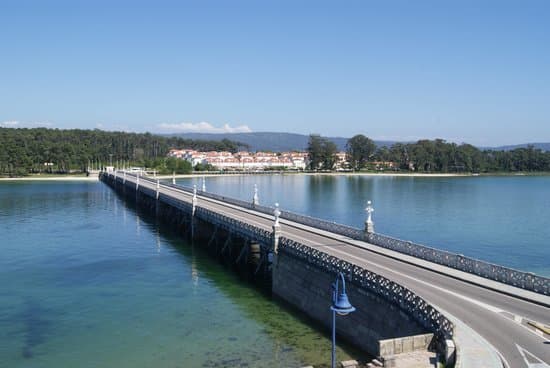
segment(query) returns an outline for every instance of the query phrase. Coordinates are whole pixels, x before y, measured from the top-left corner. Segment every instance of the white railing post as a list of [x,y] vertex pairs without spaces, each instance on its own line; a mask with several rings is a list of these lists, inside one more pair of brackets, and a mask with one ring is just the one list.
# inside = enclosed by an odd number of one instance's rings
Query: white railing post
[[192,216],[194,216],[196,208],[197,202],[197,190],[196,183],[193,187],[192,207]]
[[252,201],[253,206],[258,206],[259,204],[259,200],[257,184],[254,184],[254,188],[253,203]]
[[275,202],[275,208],[273,212],[274,216],[274,223],[272,227],[273,231],[272,235],[273,239],[273,253],[277,254],[278,252],[279,239],[281,232],[281,227],[279,222],[279,218],[281,214],[281,212],[279,209],[279,204]]
[[367,203],[367,208],[366,206],[365,210],[368,214],[367,219],[365,222],[365,233],[370,234],[374,233],[374,224],[372,220],[372,212],[374,212],[374,209],[371,202],[370,199]]
[[158,178],[156,181],[156,198],[158,201],[159,197],[160,187],[160,182]]

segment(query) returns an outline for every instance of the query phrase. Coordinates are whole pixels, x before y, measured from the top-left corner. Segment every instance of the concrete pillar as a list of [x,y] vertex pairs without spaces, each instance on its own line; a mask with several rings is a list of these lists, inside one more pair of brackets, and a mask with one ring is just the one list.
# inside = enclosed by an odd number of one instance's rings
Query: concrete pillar
[[125,184],[126,180],[126,171],[124,171],[123,174],[123,184]]
[[160,182],[158,178],[156,181],[156,197],[157,201],[159,199],[160,187]]
[[202,192],[206,192],[206,188],[205,177],[204,175],[202,178]]
[[139,182],[140,180],[139,181],[140,178],[138,174],[136,177],[136,192],[139,188]]
[[174,184],[175,186],[176,182],[175,171],[173,171],[172,178],[172,184]]

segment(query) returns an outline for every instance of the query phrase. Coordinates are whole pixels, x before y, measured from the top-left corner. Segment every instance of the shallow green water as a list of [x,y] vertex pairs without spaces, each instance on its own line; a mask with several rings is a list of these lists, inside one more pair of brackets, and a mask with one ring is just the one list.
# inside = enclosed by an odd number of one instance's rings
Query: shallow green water
[[[291,310],[276,303],[207,256],[197,247],[185,243],[171,231],[158,227],[153,219],[139,214],[125,204],[103,183],[45,183],[0,183],[0,230],[2,235],[0,249],[0,367],[13,367],[298,367],[309,364],[320,365],[330,363],[330,341],[326,332],[318,330]],[[339,350],[339,359],[350,357],[346,351]]]

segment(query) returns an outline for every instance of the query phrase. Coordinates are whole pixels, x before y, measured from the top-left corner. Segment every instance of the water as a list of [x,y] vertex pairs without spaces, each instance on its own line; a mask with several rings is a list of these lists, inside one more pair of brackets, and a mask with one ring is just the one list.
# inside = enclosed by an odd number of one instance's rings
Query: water
[[[365,209],[367,200],[372,200],[375,210],[373,218],[377,232],[519,269],[550,276],[550,176],[435,177],[338,176],[322,175],[316,176],[296,175],[206,177],[206,190],[246,200],[252,201],[254,183],[258,185],[261,204],[272,206],[276,202],[280,203],[281,208],[362,228],[366,217]],[[199,179],[184,179],[177,182],[184,185],[196,184],[200,189],[203,182]]]
[[[239,280],[235,275],[169,230],[155,224],[155,220],[136,211],[122,201],[103,183],[37,182],[4,183],[0,185],[0,367],[133,367],[298,367],[310,364],[318,365],[330,363],[330,341],[327,334],[288,308],[273,302],[257,289]],[[357,357],[358,353],[347,347],[338,350],[339,359]]]
[[[47,182],[0,183],[0,367],[228,367],[295,367],[326,364],[330,361],[330,342],[326,333],[288,308],[273,302],[258,290],[242,282],[233,274],[172,232],[123,202],[103,183]],[[268,205],[278,201],[283,208],[359,227],[364,225],[366,200],[373,200],[376,231],[518,268],[550,276],[550,177],[496,177],[434,178],[276,175],[206,178],[207,190],[251,201],[254,183],[258,183],[260,202]],[[359,356],[351,348],[337,352],[341,359]],[[196,179],[186,179],[181,184],[201,183]]]

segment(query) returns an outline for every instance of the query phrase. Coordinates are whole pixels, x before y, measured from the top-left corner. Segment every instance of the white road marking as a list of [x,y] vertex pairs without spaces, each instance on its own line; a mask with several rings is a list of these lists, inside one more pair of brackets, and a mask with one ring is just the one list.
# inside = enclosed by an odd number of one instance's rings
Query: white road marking
[[[527,367],[532,368],[545,368],[550,367],[549,365],[545,363],[545,362],[517,344],[516,345],[516,346],[527,366]],[[535,360],[539,362],[537,362],[531,363],[530,360]],[[529,355],[530,359],[527,358],[527,355]]]
[[[420,280],[416,278],[379,264],[356,256],[336,248],[314,242],[298,235],[292,234],[293,237],[301,239],[311,245],[322,247],[326,247],[333,251],[340,253],[344,255],[355,259],[361,262],[369,264],[406,278],[410,279],[435,289],[472,303],[492,312],[499,314],[504,311],[504,310],[483,302],[443,288],[434,285],[428,282]],[[523,328],[538,337],[542,337],[543,341],[550,341],[542,335],[522,324],[518,324]],[[506,318],[504,319],[510,321],[510,319]],[[521,318],[523,317],[517,316]]]

